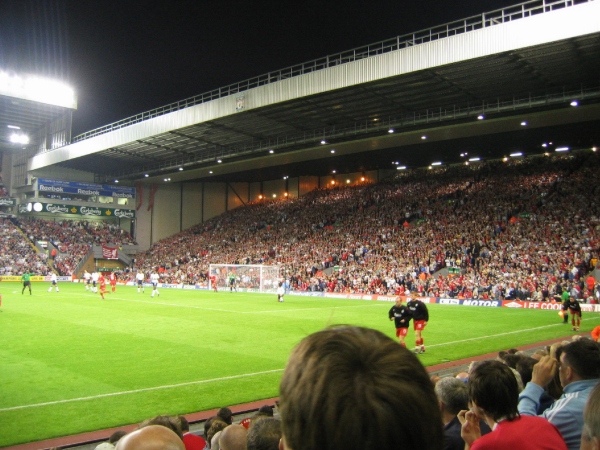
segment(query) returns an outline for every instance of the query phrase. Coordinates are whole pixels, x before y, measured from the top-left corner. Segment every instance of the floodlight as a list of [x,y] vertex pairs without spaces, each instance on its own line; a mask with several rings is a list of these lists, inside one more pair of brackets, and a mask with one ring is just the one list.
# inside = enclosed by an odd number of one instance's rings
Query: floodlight
[[18,144],[22,144],[25,145],[29,143],[29,137],[24,134],[20,134],[14,133],[10,135],[10,142]]
[[0,71],[0,95],[14,97],[73,109],[77,109],[77,103],[73,89],[65,84],[58,81],[35,76],[21,76]]

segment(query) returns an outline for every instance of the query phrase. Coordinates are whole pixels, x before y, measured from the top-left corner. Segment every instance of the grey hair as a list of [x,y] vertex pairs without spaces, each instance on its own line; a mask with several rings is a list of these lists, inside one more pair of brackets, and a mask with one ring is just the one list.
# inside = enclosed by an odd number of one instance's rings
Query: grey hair
[[466,383],[459,379],[452,377],[444,377],[439,380],[434,387],[435,393],[440,401],[445,405],[448,412],[452,414],[457,414],[462,410],[467,409],[469,397],[468,390]]

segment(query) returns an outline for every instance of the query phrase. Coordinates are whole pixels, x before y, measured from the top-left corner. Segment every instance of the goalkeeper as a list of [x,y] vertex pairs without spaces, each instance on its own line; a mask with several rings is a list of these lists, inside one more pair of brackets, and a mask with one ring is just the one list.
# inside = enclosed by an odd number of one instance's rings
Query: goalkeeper
[[237,293],[236,282],[236,278],[234,274],[230,272],[229,277],[229,282],[230,292],[233,292],[234,289]]

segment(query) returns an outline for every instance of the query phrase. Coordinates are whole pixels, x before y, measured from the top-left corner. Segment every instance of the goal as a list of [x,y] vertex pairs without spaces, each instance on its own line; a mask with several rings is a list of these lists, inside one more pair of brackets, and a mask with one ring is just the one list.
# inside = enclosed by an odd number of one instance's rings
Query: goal
[[238,291],[247,292],[274,293],[276,292],[280,278],[280,266],[256,265],[216,264],[210,264],[209,269],[209,289],[214,289],[213,282],[216,282],[217,290],[230,290],[230,280],[233,276],[235,280],[235,287]]

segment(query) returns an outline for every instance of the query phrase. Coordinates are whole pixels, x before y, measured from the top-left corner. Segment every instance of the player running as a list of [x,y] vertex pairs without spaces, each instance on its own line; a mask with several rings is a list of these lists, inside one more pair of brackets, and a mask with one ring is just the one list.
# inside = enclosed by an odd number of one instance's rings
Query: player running
[[91,275],[92,283],[92,287],[91,289],[93,293],[97,293],[98,291],[97,286],[98,280],[99,282],[100,274],[96,271],[94,271]]
[[114,272],[110,272],[109,277],[109,283],[111,287],[111,292],[114,293],[115,293],[116,289],[117,278],[115,273]]
[[145,292],[144,287],[145,274],[144,274],[142,270],[138,270],[136,274],[137,288],[137,292],[140,293],[140,289],[143,294]]
[[407,306],[403,305],[403,299],[400,295],[396,299],[395,305],[390,309],[388,315],[390,320],[395,320],[396,334],[398,338],[400,345],[406,348],[405,340],[408,330],[410,321],[412,317],[411,312]]
[[160,296],[160,294],[157,288],[159,280],[159,276],[154,270],[150,276],[150,280],[153,288],[152,292],[151,297],[154,297],[155,293],[159,296]]
[[278,302],[284,302],[285,288],[282,282],[279,282],[279,284],[277,290]]
[[572,331],[580,331],[580,325],[582,314],[581,306],[577,300],[571,295],[567,304],[569,312],[571,315]]
[[411,312],[413,320],[413,327],[415,331],[415,337],[416,347],[414,351],[416,353],[424,353],[425,351],[424,340],[422,336],[422,331],[425,327],[429,319],[428,310],[425,304],[417,298],[417,292],[411,292],[411,301],[408,301],[407,306]]
[[86,270],[85,269],[83,276],[84,281],[85,285],[85,289],[86,291],[90,289],[91,281],[91,274]]
[[215,292],[218,292],[217,282],[217,278],[215,275],[211,275],[210,278],[211,286]]
[[56,292],[59,292],[59,289],[57,283],[57,277],[56,273],[52,273],[51,278],[51,285],[48,290],[48,292],[51,292],[53,287],[56,289]]
[[102,299],[105,299],[104,294],[111,293],[106,290],[106,279],[101,273],[98,280],[99,286],[99,292],[101,296]]

